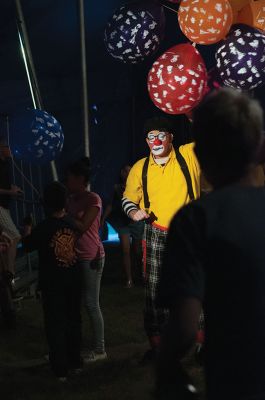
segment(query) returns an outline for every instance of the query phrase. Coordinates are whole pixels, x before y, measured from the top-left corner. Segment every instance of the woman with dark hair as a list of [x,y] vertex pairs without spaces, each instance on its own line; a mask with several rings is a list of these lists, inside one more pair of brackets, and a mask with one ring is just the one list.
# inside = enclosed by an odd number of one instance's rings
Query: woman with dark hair
[[91,362],[106,359],[107,355],[105,351],[104,330],[104,322],[99,302],[101,278],[104,266],[105,255],[103,246],[99,236],[100,221],[102,208],[102,203],[100,197],[95,193],[89,191],[88,187],[90,176],[90,166],[89,159],[85,158],[74,163],[68,168],[67,179],[67,186],[70,193],[68,204],[68,209],[69,215],[75,218],[75,222],[80,235],[77,245],[78,259],[83,278],[83,293],[85,305],[92,325],[94,337],[94,348],[84,358],[84,362]]
[[115,184],[113,194],[112,202],[107,206],[103,215],[101,225],[103,226],[106,220],[108,220],[117,232],[119,236],[122,251],[123,265],[126,276],[126,288],[132,288],[133,284],[131,252],[131,238],[132,240],[132,258],[136,266],[141,264],[141,245],[143,233],[144,223],[143,221],[134,222],[123,211],[121,202],[125,189],[127,178],[132,166],[126,165],[120,170],[120,183]]

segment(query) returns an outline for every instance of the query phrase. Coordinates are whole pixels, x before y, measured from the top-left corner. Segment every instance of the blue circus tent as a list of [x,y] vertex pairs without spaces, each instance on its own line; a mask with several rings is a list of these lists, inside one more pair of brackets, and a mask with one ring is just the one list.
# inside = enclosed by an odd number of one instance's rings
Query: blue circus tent
[[[99,1],[85,1],[85,12],[87,59],[88,89],[90,120],[90,138],[92,169],[92,186],[107,201],[110,197],[113,185],[117,180],[120,167],[126,163],[131,163],[148,152],[142,133],[142,126],[145,119],[151,115],[159,112],[153,105],[148,96],[146,84],[147,73],[154,59],[174,44],[187,41],[178,28],[177,14],[166,8],[166,31],[164,40],[156,55],[141,64],[132,66],[124,64],[113,58],[107,53],[104,42],[104,29],[108,20],[117,8],[126,3],[122,0],[103,0]],[[65,142],[62,155],[56,163],[61,179],[66,165],[73,160],[83,155],[82,118],[82,109],[81,98],[82,88],[79,29],[78,0],[20,0],[24,15],[44,108],[59,120],[64,130]],[[5,130],[5,116],[33,106],[18,39],[15,0],[1,0],[0,9],[0,132]],[[191,140],[189,122],[185,116],[172,117],[176,125],[176,143],[183,143]],[[215,46],[198,46],[209,69],[215,65],[214,53]],[[255,94],[265,103],[264,90],[260,87]],[[163,2],[176,8],[172,3]],[[48,173],[45,179],[49,179]]]

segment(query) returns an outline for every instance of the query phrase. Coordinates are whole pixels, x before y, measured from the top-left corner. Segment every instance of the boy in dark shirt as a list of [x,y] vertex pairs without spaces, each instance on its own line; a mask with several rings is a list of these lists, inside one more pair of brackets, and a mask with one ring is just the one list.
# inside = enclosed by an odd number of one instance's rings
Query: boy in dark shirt
[[257,165],[264,163],[265,140],[263,133],[263,112],[258,103],[239,92],[224,89],[209,96],[195,111],[193,126],[196,144],[195,150],[204,174],[214,189],[212,193],[182,209],[174,218],[170,227],[158,300],[159,305],[170,308],[170,320],[162,343],[157,375],[157,396],[163,400],[176,398],[189,399],[195,396],[193,388],[179,362],[191,346],[196,335],[197,324],[202,304],[205,312],[205,367],[207,400],[265,400],[265,244],[265,188],[257,186],[256,173]]
[[81,324],[80,309],[81,295],[79,271],[76,266],[76,254],[75,250],[76,234],[72,224],[68,220],[65,213],[65,209],[67,198],[66,188],[58,182],[55,182],[46,187],[44,194],[44,203],[48,217],[33,229],[32,234],[30,225],[25,228],[25,237],[23,241],[24,245],[26,251],[38,250],[39,256],[39,283],[42,295],[45,327],[49,349],[49,358],[51,366],[55,374],[61,381],[65,381],[68,373],[69,369],[77,369],[81,367],[80,349],[81,339]]

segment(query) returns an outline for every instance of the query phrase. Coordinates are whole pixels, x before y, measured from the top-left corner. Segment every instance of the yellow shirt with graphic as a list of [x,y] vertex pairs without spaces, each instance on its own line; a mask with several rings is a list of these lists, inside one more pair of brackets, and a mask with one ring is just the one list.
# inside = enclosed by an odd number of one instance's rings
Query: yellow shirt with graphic
[[[179,209],[190,202],[186,180],[179,164],[176,158],[175,150],[172,149],[167,163],[163,166],[157,164],[151,155],[149,161],[147,177],[147,191],[149,196],[150,206],[148,213],[153,212],[158,219],[154,222],[162,228],[168,228],[173,217]],[[146,158],[143,158],[134,164],[127,179],[126,188],[123,196],[137,205],[142,209],[145,209],[144,204],[142,178],[142,172],[144,164]],[[194,143],[182,145],[179,149],[187,164],[191,178],[195,198],[198,198],[200,194],[200,167],[194,152]]]

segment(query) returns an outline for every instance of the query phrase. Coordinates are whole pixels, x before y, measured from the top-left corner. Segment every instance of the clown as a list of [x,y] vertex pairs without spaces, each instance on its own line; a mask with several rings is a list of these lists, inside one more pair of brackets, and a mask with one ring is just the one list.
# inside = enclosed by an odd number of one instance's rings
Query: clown
[[146,139],[146,140],[149,145],[151,151],[154,156],[159,159],[163,158],[163,156],[167,156],[168,151],[173,138],[173,135],[166,132],[160,132],[156,130],[154,130],[149,133]]
[[178,149],[173,148],[173,132],[170,122],[164,117],[149,119],[145,124],[144,131],[150,151],[149,157],[139,160],[132,168],[128,177],[122,201],[124,211],[134,221],[146,220],[143,244],[144,258],[145,292],[145,303],[144,320],[145,330],[152,348],[146,352],[143,361],[148,361],[155,358],[160,341],[160,336],[168,315],[168,311],[156,307],[156,295],[160,277],[163,255],[169,226],[172,218],[179,209],[200,196],[200,168],[194,153],[192,143],[182,146]]

